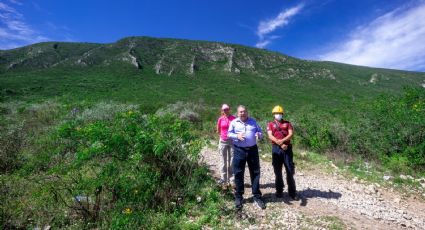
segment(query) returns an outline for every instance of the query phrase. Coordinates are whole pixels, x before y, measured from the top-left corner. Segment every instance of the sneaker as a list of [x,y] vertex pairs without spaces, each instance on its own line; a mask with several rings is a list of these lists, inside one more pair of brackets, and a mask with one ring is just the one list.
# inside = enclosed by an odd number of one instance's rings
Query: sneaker
[[276,198],[283,198],[283,193],[281,192],[276,192],[275,194]]
[[235,201],[235,206],[236,210],[241,210],[243,205],[243,198],[236,198]]
[[254,203],[257,204],[255,205],[261,209],[265,209],[266,207],[265,203],[259,198],[254,198]]
[[296,195],[291,195],[290,197],[291,199],[296,201],[300,200],[300,196],[299,198],[298,194],[294,194]]

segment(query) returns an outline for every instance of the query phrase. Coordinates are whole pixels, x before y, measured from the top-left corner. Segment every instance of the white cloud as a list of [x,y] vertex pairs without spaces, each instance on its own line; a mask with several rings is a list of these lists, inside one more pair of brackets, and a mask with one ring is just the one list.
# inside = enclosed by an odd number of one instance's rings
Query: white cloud
[[261,40],[257,42],[255,46],[258,48],[263,48],[270,44],[271,42],[271,40]]
[[298,4],[300,5],[287,9],[283,10],[274,18],[264,21],[260,22],[256,32],[258,37],[259,37],[259,41],[257,42],[256,47],[261,48],[263,48],[272,42],[276,37],[277,36],[269,36],[269,34],[273,32],[277,29],[282,27],[288,24],[289,23],[289,19],[299,13],[304,6],[303,4]]
[[15,10],[15,9],[9,6],[4,3],[1,3],[0,1],[0,10],[4,12],[1,12],[2,14],[7,13],[11,13],[18,14]]
[[9,2],[13,3],[14,4],[21,5],[23,4],[19,1],[17,0],[9,0]]
[[[14,8],[4,3],[0,3],[0,49],[9,49],[14,48],[25,45],[39,42],[49,40],[44,36],[43,36],[29,25],[25,21],[23,15]],[[15,0],[9,1],[14,4],[20,5],[21,3]]]
[[368,24],[360,26],[349,34],[348,38],[331,47],[323,54],[319,55],[319,59],[347,63],[351,64],[386,68],[410,70],[424,70],[425,64],[425,1],[412,7],[402,7],[378,17]]

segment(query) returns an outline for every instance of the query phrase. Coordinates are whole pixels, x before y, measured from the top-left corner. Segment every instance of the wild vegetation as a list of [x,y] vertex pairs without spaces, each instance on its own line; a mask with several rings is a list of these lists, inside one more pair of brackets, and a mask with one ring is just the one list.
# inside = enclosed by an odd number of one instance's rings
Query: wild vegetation
[[[21,126],[9,126],[8,133],[2,133],[1,141],[8,144],[2,147],[1,202],[1,220],[3,228],[16,228],[53,226],[58,228],[69,227],[77,229],[97,227],[108,228],[175,228],[195,228],[206,222],[217,221],[220,202],[213,180],[208,179],[207,170],[198,164],[200,148],[204,145],[203,139],[193,134],[190,123],[168,114],[163,116],[147,115],[136,109],[132,105],[102,104],[82,110],[72,109],[70,114],[62,114],[60,119],[50,116],[52,102],[25,108],[13,115],[26,117]],[[53,125],[46,130],[40,123],[49,123]],[[36,133],[36,137],[24,136],[32,132]],[[197,220],[186,223],[190,217]],[[105,110],[110,113],[105,117]]]
[[340,153],[348,153],[352,156],[360,156],[367,161],[376,161],[395,172],[412,173],[418,172],[423,173],[425,168],[425,96],[425,90],[418,88],[406,88],[401,95],[382,95],[371,101],[365,101],[353,104],[350,108],[342,111],[329,112],[311,111],[296,118],[298,142],[319,152],[336,151]]
[[[308,62],[266,51],[226,44],[163,39],[131,38],[112,44],[45,43],[14,50],[0,52],[0,204],[0,221],[4,229],[50,226],[58,228],[198,228],[202,224],[217,225],[223,212],[222,199],[232,199],[219,192],[205,167],[199,165],[199,151],[209,138],[215,138],[214,129],[220,103],[230,103],[234,109],[239,103],[247,105],[251,115],[257,119],[264,129],[274,105],[281,104],[285,107],[287,119],[293,122],[296,131],[295,144],[299,147],[308,148],[347,165],[359,160],[375,162],[379,170],[424,177],[425,160],[425,91],[421,86],[425,74],[353,66],[324,62]],[[270,145],[265,141],[260,144],[264,154],[269,152]],[[186,72],[194,61],[193,73]],[[136,61],[126,54],[127,50]]]

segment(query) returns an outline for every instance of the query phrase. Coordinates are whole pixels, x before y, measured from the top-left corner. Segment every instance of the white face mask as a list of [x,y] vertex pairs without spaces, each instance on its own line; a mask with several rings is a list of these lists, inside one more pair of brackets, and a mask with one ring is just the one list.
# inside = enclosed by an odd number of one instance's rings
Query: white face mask
[[274,116],[276,120],[281,120],[283,116],[282,114],[275,114]]

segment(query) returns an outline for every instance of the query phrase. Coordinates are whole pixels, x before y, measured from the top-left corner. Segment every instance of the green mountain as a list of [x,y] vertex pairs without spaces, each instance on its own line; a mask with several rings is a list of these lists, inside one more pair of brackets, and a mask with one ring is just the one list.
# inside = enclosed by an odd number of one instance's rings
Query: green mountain
[[72,100],[92,100],[111,99],[124,101],[149,102],[155,99],[154,107],[179,100],[185,101],[202,99],[208,104],[217,105],[223,102],[234,104],[244,103],[260,109],[264,106],[268,108],[277,103],[284,104],[291,110],[307,104],[331,107],[341,104],[348,104],[358,99],[372,97],[378,93],[385,92],[398,93],[403,86],[419,86],[424,83],[425,74],[412,72],[364,67],[328,62],[306,61],[284,55],[276,52],[225,43],[142,37],[129,37],[110,44],[46,42],[11,50],[0,51],[0,91],[3,100],[15,99],[32,100],[55,96]]

